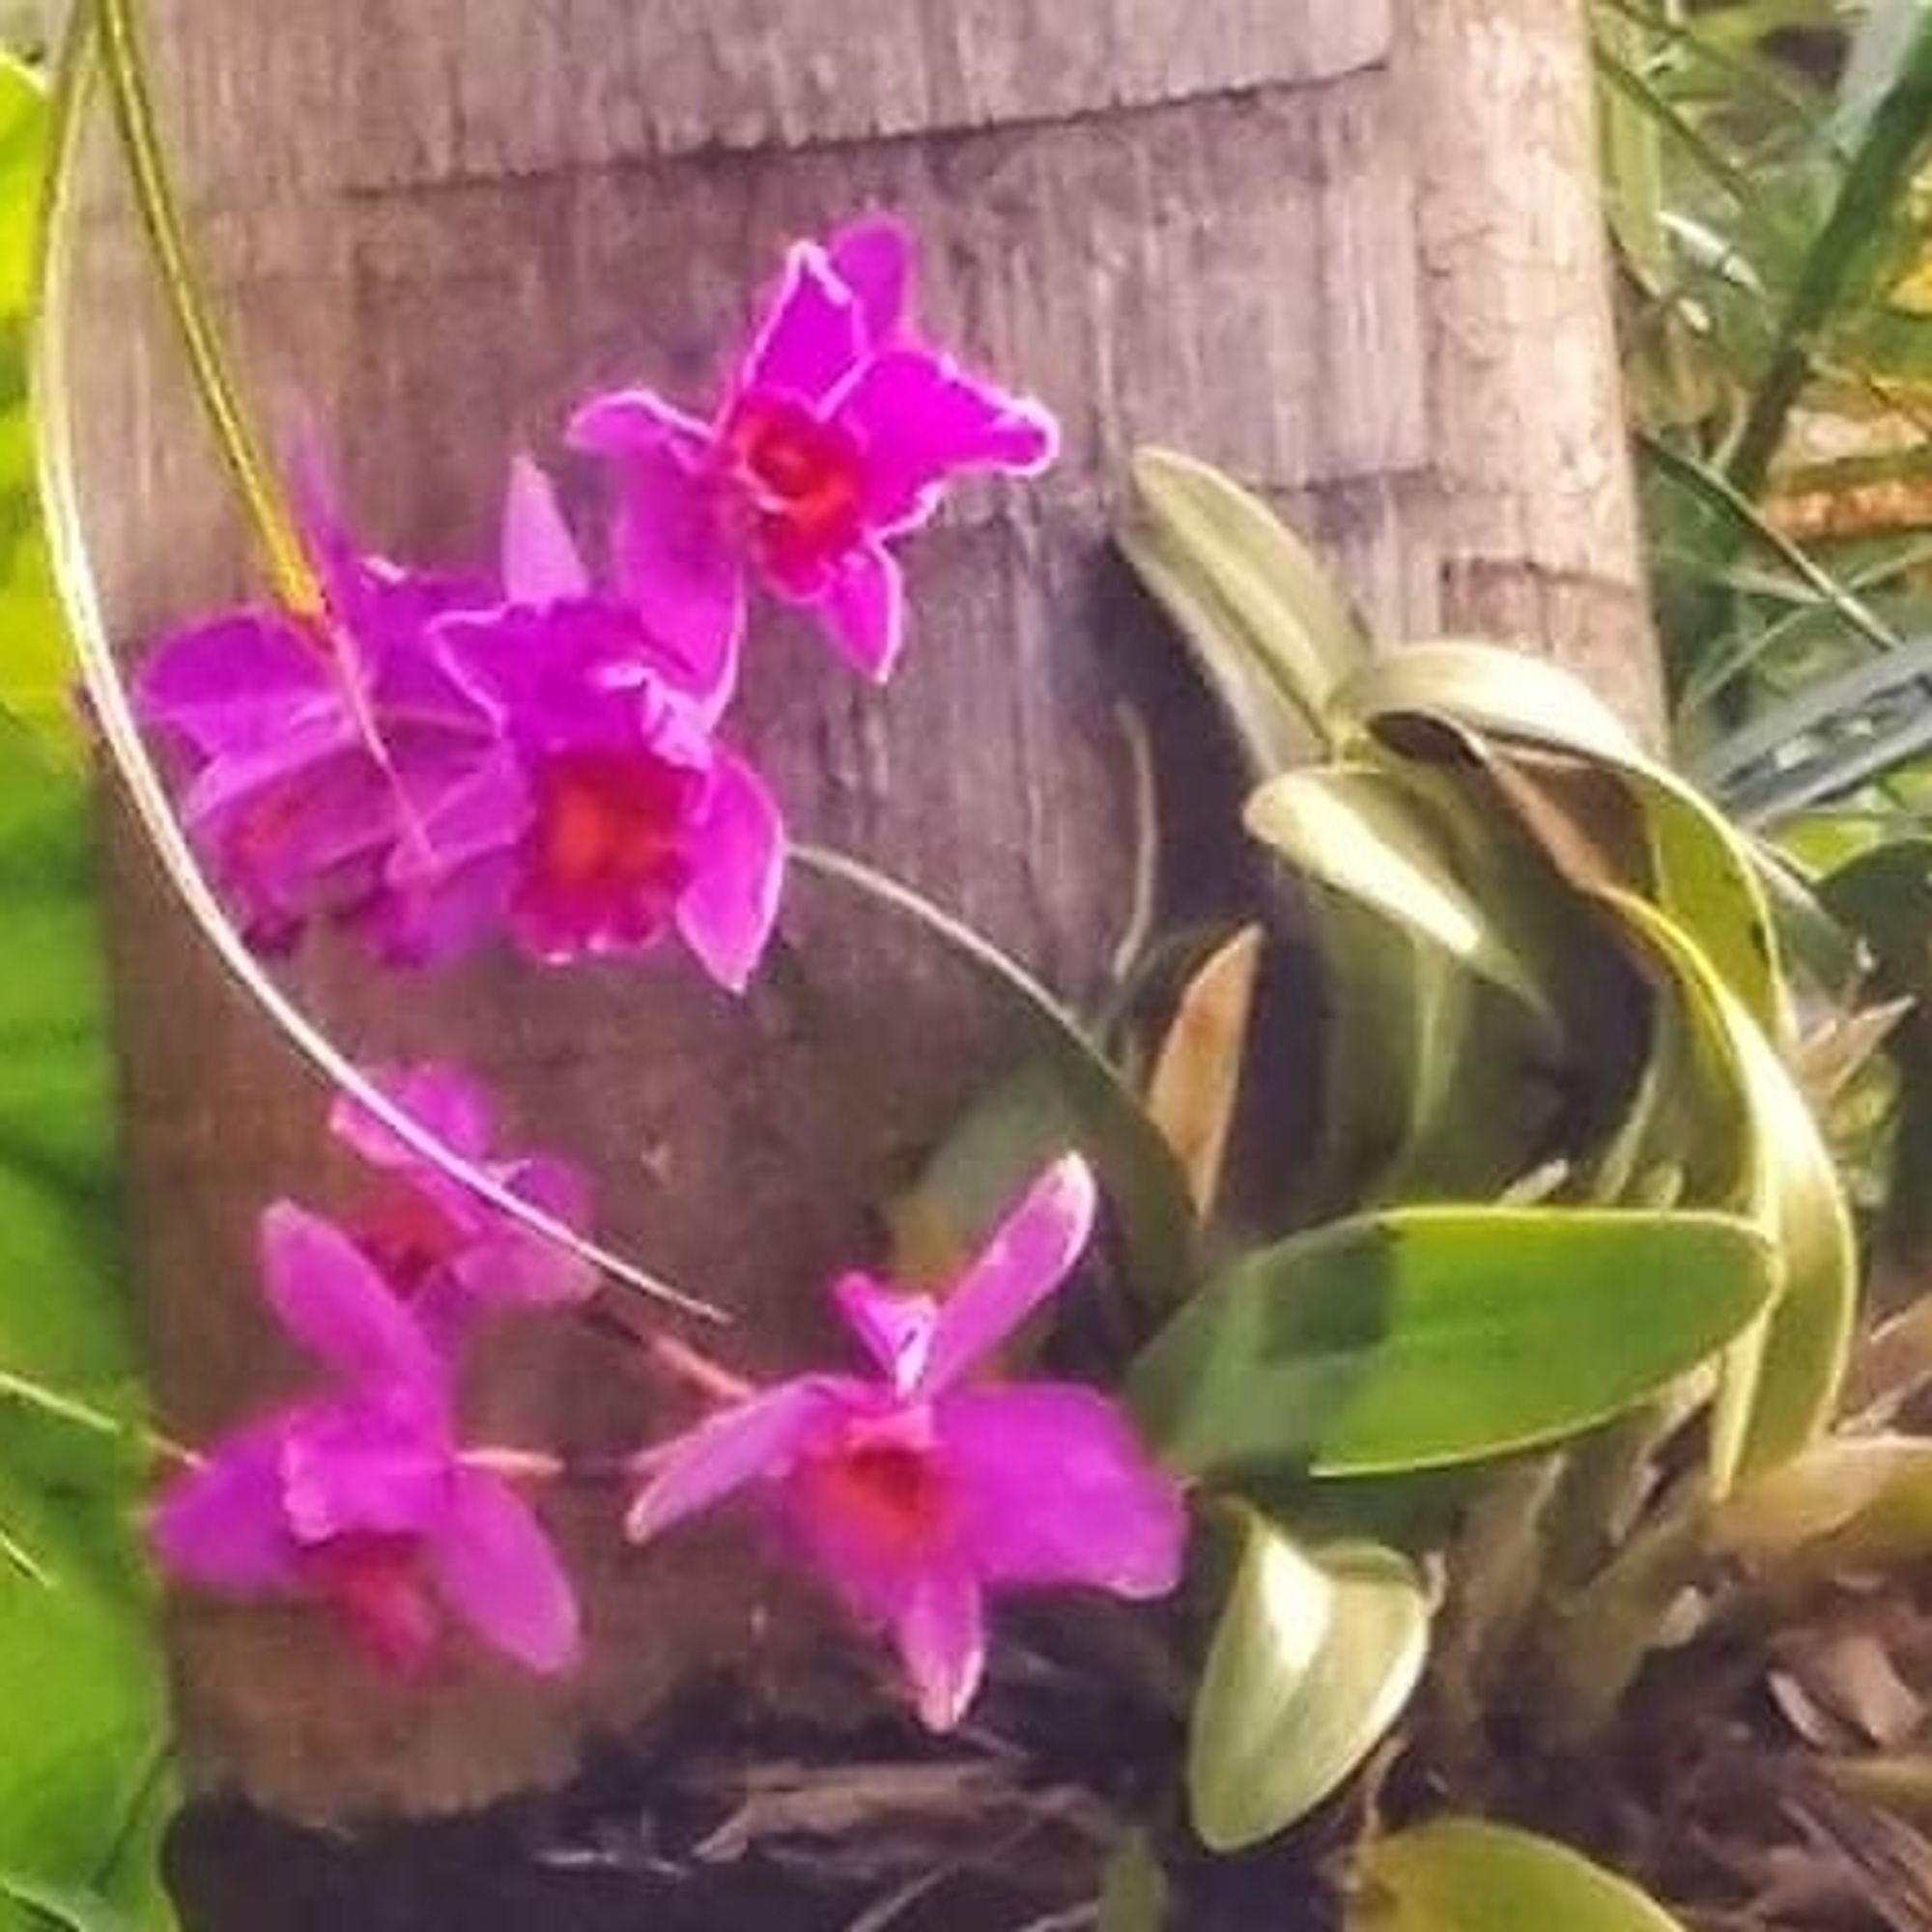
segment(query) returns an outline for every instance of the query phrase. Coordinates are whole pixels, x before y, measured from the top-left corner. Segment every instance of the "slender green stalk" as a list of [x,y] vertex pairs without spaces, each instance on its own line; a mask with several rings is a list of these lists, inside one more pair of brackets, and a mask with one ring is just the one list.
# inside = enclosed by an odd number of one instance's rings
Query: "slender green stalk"
[[321,587],[288,498],[241,397],[218,323],[201,291],[157,127],[142,51],[136,0],[97,0],[99,60],[134,193],[135,207],[217,445],[258,542],[277,600],[297,615],[318,615],[325,606]]
[[1831,319],[1877,236],[1885,233],[1885,216],[1904,191],[1932,124],[1932,22],[1918,28],[1889,86],[1875,108],[1848,166],[1830,214],[1808,250],[1779,326],[1769,365],[1752,395],[1746,419],[1724,468],[1731,487],[1748,498],[1760,492],[1793,409],[1810,376],[1817,336]]
[[[612,1253],[502,1185],[397,1106],[357,1068],[262,969],[232,925],[175,816],[169,794],[142,738],[111,641],[79,508],[65,327],[71,298],[72,206],[87,105],[100,72],[103,47],[93,13],[77,10],[63,55],[54,95],[47,192],[42,217],[30,376],[39,492],[53,569],[97,724],[163,870],[190,917],[231,977],[314,1067],[369,1112],[405,1146],[509,1218],[634,1291],[692,1317],[724,1323],[724,1311],[686,1293]],[[172,289],[178,314],[202,310],[198,288],[187,278]],[[170,213],[149,207],[145,223],[150,234],[172,227]],[[151,167],[135,176],[136,196],[152,196],[156,177]],[[241,475],[246,440],[228,448],[230,468]],[[204,344],[215,340],[205,320],[196,326]],[[126,0],[102,0],[103,11]]]

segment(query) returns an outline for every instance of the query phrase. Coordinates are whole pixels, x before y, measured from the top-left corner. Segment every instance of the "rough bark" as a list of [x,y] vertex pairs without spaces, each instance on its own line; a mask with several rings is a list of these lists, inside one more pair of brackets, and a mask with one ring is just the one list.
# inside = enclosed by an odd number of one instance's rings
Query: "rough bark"
[[[152,39],[206,254],[273,419],[301,404],[327,430],[359,526],[387,547],[476,555],[486,545],[507,448],[548,445],[563,403],[592,380],[640,377],[701,398],[718,351],[784,241],[874,202],[900,210],[923,235],[934,330],[1046,396],[1067,428],[1065,463],[1037,490],[978,490],[914,551],[915,640],[890,693],[863,692],[792,624],[760,622],[740,733],[768,763],[799,825],[922,883],[1075,996],[1096,985],[1123,918],[1133,853],[1122,700],[1151,724],[1169,804],[1225,841],[1226,776],[1167,646],[1099,556],[1130,447],[1150,439],[1191,449],[1265,490],[1330,549],[1385,636],[1493,632],[1577,667],[1648,728],[1658,714],[1636,568],[1594,182],[1588,62],[1576,0],[156,0]],[[781,958],[742,1009],[669,960],[545,976],[495,959],[420,985],[380,978],[326,946],[292,968],[307,1001],[368,1059],[449,1051],[504,1082],[530,1135],[594,1161],[612,1238],[736,1311],[748,1366],[784,1367],[823,1346],[816,1284],[867,1245],[867,1211],[1001,1056],[1002,1018],[956,970],[825,891],[800,886]],[[183,1712],[195,1777],[306,1815],[456,1807],[568,1771],[588,1729],[637,1720],[701,1670],[738,1669],[780,1696],[822,1633],[728,1530],[698,1532],[645,1561],[613,1552],[605,1496],[560,1510],[589,1577],[594,1657],[577,1685],[545,1691],[467,1662],[448,1683],[403,1696],[367,1683],[300,1615],[184,1605],[175,1623]],[[114,867],[135,1228],[165,1419],[190,1436],[222,1425],[290,1373],[257,1311],[248,1264],[253,1213],[275,1191],[326,1200],[318,1089],[227,989],[126,838]],[[89,479],[118,622],[131,639],[235,589],[239,540],[103,163],[85,327]],[[475,1399],[502,1433],[627,1445],[679,1413],[589,1338],[516,1332],[487,1363]]]

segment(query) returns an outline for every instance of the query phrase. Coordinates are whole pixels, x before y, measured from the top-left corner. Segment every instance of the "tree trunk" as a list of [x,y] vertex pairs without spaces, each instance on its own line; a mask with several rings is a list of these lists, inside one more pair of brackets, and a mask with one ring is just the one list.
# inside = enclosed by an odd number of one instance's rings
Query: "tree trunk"
[[[904,671],[887,694],[865,692],[783,619],[755,626],[739,734],[769,767],[796,826],[920,883],[1075,998],[1097,988],[1126,916],[1135,858],[1123,702],[1146,719],[1189,875],[1235,867],[1231,772],[1172,646],[1101,552],[1131,447],[1154,440],[1196,452],[1264,490],[1334,555],[1382,636],[1492,633],[1572,664],[1649,730],[1659,704],[1638,581],[1595,185],[1589,71],[1580,0],[156,0],[150,37],[202,244],[271,424],[320,423],[361,532],[401,554],[484,554],[509,448],[549,450],[562,407],[592,382],[641,378],[695,398],[782,242],[872,204],[897,209],[921,235],[933,331],[1050,402],[1067,432],[1062,466],[1039,487],[976,490],[912,551],[915,629]],[[526,1137],[595,1165],[609,1237],[742,1318],[727,1346],[755,1371],[792,1366],[826,1348],[818,1284],[867,1249],[868,1212],[1002,1058],[1010,1030],[982,988],[867,911],[800,880],[776,966],[742,1007],[668,959],[543,975],[497,958],[421,982],[381,976],[325,945],[291,969],[304,998],[364,1060],[450,1053],[513,1094]],[[406,1696],[371,1683],[302,1616],[182,1605],[174,1622],[183,1721],[194,1782],[304,1817],[453,1810],[569,1774],[591,1732],[638,1725],[717,1672],[780,1707],[813,1696],[827,1632],[726,1528],[639,1560],[616,1552],[610,1496],[568,1502],[562,1527],[587,1578],[594,1655],[574,1686],[536,1690],[479,1667]],[[259,1312],[249,1257],[255,1213],[275,1193],[327,1201],[319,1089],[226,985],[125,836],[114,877],[135,1227],[164,1419],[192,1439],[227,1424],[289,1374]],[[234,593],[242,547],[103,156],[86,288],[86,472],[117,622],[130,641]],[[476,1397],[505,1437],[626,1447],[682,1415],[591,1337],[511,1333]]]

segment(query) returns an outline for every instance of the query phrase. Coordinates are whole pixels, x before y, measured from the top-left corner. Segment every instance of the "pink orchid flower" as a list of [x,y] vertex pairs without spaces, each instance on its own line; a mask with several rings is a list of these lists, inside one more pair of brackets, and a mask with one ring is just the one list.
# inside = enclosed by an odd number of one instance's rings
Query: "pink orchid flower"
[[485,586],[410,571],[354,550],[317,490],[311,491],[305,532],[322,582],[327,610],[314,620],[267,607],[238,610],[178,631],[154,647],[135,674],[135,704],[142,719],[175,735],[189,764],[182,819],[252,945],[265,952],[286,950],[318,919],[351,926],[389,964],[419,965],[450,955],[492,923],[501,892],[502,861],[495,849],[494,827],[522,809],[521,774],[501,748],[487,710],[438,665],[424,644],[428,621],[441,611],[490,598]]
[[[510,1220],[457,1180],[409,1149],[360,1105],[345,1095],[328,1117],[331,1133],[375,1171],[375,1184],[350,1225],[353,1237],[434,1340],[455,1346],[477,1317],[497,1309],[555,1306],[584,1300],[596,1283],[588,1265]],[[478,1082],[454,1067],[427,1064],[402,1068],[372,1070],[371,1076],[388,1099],[497,1182],[576,1230],[588,1226],[590,1198],[587,1179],[577,1164],[546,1153],[493,1157],[497,1122],[491,1097]]]
[[229,1435],[163,1493],[149,1523],[152,1544],[164,1566],[185,1581],[224,1593],[278,1595],[319,1602],[380,1663],[403,1673],[419,1672],[435,1655],[449,1618],[534,1672],[567,1669],[580,1651],[579,1615],[570,1581],[529,1507],[492,1465],[501,1457],[457,1446],[451,1406],[449,1361],[348,1236],[286,1202],[269,1208],[261,1228],[264,1279],[270,1307],[287,1332],[335,1377],[339,1387]]
[[673,926],[712,978],[734,992],[746,986],[769,940],[781,896],[786,844],[778,808],[756,771],[717,740],[712,727],[730,692],[730,655],[679,654],[648,628],[633,605],[597,594],[542,470],[522,460],[513,472],[503,544],[507,602],[492,611],[451,613],[435,625],[441,659],[461,687],[490,709],[523,774],[528,808],[507,832],[515,840],[508,913],[512,932],[530,953],[547,961],[639,950]]
[[1057,425],[1040,404],[1006,391],[920,341],[909,325],[912,242],[899,225],[876,217],[841,229],[825,243],[797,242],[713,422],[701,422],[646,388],[599,394],[580,409],[570,431],[575,444],[613,462],[624,497],[612,550],[621,586],[656,629],[707,660],[731,654],[741,631],[747,569],[782,599],[812,611],[834,642],[867,676],[883,681],[900,652],[904,587],[889,542],[930,519],[952,475],[973,469],[1037,474],[1056,454]]
[[833,1289],[839,1311],[875,1364],[876,1376],[809,1375],[755,1393],[639,1459],[648,1477],[628,1517],[628,1534],[640,1543],[753,1483],[764,1490],[786,1538],[828,1579],[861,1621],[890,1631],[925,1724],[940,1731],[958,1722],[983,1675],[986,1593],[1014,1585],[1085,1584],[1135,1599],[1164,1596],[1179,1579],[1186,1522],[1179,1487],[1150,1462],[1115,1406],[1096,1391],[1068,1383],[973,1384],[970,1373],[1065,1279],[1088,1237],[1097,1205],[1092,1174],[1076,1156],[1049,1167],[942,1299],[900,1292],[861,1273],[845,1276]]

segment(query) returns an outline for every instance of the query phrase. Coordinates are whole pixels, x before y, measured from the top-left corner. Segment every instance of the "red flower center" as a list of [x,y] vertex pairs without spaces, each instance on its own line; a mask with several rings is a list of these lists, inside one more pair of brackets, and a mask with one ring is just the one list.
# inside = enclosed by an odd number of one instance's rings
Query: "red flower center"
[[437,1652],[442,1620],[421,1574],[419,1540],[409,1535],[358,1531],[336,1536],[301,1551],[302,1577],[312,1593],[325,1603],[348,1636],[383,1666],[402,1676],[418,1676]]
[[859,446],[845,431],[813,415],[806,407],[786,397],[753,394],[741,399],[725,430],[725,448],[753,521],[755,539],[781,568],[828,560],[848,551],[863,534],[864,461]]
[[887,1442],[861,1444],[804,1463],[799,1472],[814,1492],[810,1505],[864,1535],[866,1540],[901,1555],[915,1555],[940,1541],[951,1519],[950,1492],[931,1456],[914,1447]]
[[462,1232],[444,1209],[419,1188],[398,1182],[380,1186],[355,1224],[356,1242],[400,1296],[407,1298],[419,1292],[433,1272],[461,1245]]
[[535,868],[548,886],[568,893],[630,893],[653,888],[674,895],[689,879],[684,850],[685,822],[698,775],[651,756],[633,753],[581,752],[552,758],[538,773],[532,842]]

